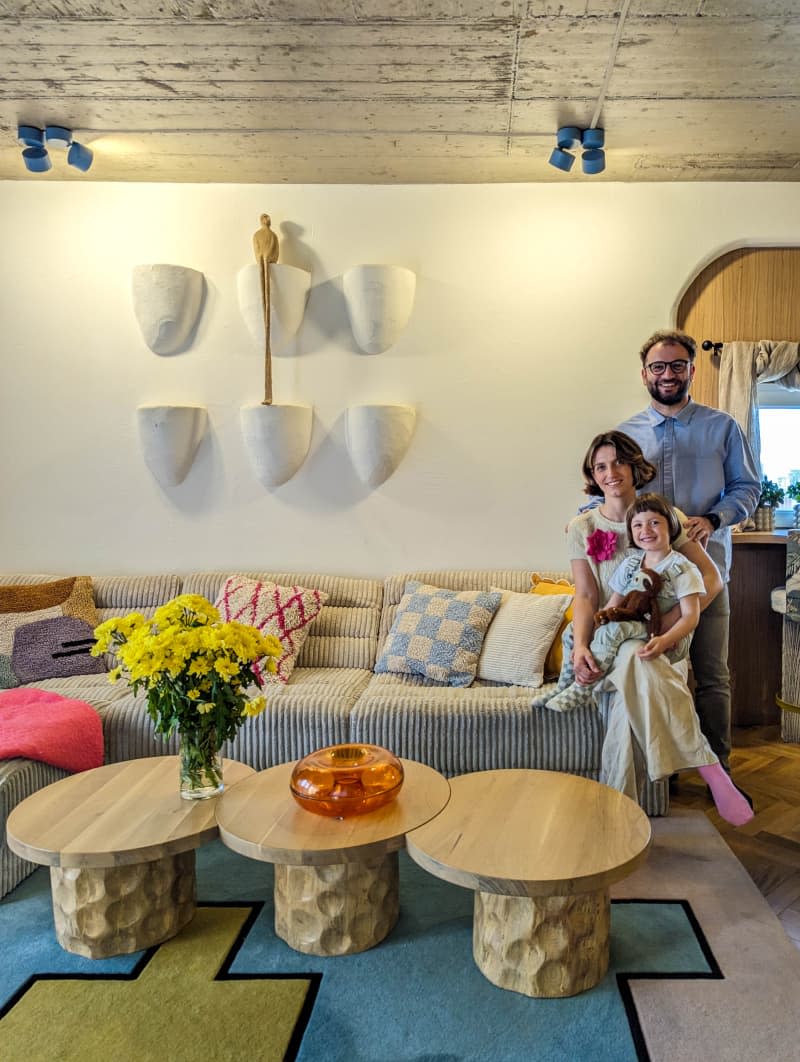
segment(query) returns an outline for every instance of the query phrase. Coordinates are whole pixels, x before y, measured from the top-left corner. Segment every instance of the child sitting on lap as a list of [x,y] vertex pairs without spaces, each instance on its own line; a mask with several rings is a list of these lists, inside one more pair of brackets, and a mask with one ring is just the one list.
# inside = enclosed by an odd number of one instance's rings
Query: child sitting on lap
[[[604,609],[595,614],[596,628],[590,647],[593,658],[604,675],[611,667],[621,644],[628,639],[642,639],[645,643],[636,654],[643,659],[653,659],[666,652],[673,663],[685,658],[700,615],[699,597],[705,590],[700,570],[683,555],[672,550],[671,545],[680,534],[681,528],[677,514],[662,496],[649,492],[638,497],[628,510],[626,517],[629,543],[637,551],[627,555],[611,576],[609,583],[614,592]],[[548,699],[538,698],[533,703],[558,712],[593,703],[593,688],[596,683],[581,685],[575,681],[572,659],[572,635],[571,623],[565,632],[563,662],[556,693]],[[661,615],[671,610],[677,603],[680,607],[681,617],[664,635],[659,633]]]

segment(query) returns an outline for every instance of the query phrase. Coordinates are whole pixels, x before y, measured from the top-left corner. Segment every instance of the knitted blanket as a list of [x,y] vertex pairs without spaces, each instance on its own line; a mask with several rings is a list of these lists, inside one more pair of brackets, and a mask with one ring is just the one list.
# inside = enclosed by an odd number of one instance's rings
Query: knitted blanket
[[72,772],[76,772],[103,765],[104,747],[101,719],[95,709],[85,702],[40,689],[25,687],[0,692],[0,759],[19,757],[42,761]]

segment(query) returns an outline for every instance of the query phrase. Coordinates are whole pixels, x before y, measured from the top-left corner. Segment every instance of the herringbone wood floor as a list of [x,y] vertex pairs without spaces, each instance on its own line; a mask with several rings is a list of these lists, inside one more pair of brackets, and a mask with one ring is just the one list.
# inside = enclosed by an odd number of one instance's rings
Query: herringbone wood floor
[[671,805],[704,810],[750,875],[780,920],[786,933],[800,950],[800,745],[781,742],[779,726],[735,729],[731,765],[733,778],[754,800],[755,818],[744,827],[734,828],[720,819],[704,784],[696,772],[683,772],[671,792]]

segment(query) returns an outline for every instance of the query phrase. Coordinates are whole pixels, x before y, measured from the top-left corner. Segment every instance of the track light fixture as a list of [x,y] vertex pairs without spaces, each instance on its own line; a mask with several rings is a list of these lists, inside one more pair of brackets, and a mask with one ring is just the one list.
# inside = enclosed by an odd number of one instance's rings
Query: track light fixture
[[549,164],[565,172],[569,172],[575,161],[575,155],[570,153],[580,145],[583,149],[582,154],[582,169],[585,174],[590,175],[600,173],[605,169],[604,130],[596,127],[584,130],[571,126],[564,126],[557,129],[557,147],[550,153]]
[[61,126],[49,125],[42,129],[38,127],[21,124],[18,127],[17,140],[23,147],[22,156],[25,167],[32,172],[45,172],[53,167],[48,150],[54,148],[67,150],[67,163],[84,173],[91,167],[93,159],[93,151],[73,139],[72,130]]

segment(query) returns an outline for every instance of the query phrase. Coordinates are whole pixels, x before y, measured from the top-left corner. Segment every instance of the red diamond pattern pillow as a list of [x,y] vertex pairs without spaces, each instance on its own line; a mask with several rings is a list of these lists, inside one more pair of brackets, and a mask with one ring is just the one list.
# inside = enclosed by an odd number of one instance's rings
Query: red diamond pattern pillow
[[233,575],[225,581],[215,603],[223,620],[238,622],[256,627],[265,635],[273,635],[279,639],[285,650],[278,660],[276,673],[270,673],[257,662],[253,669],[262,682],[287,683],[312,623],[329,597],[325,592],[296,586],[283,586],[267,581],[260,581]]

